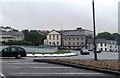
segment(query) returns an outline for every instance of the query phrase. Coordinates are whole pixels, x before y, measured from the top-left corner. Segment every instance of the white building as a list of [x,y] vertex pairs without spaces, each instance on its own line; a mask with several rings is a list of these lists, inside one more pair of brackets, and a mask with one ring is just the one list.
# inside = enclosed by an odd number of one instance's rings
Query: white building
[[[110,51],[111,52],[118,51],[118,49],[117,42],[115,40],[111,40],[101,39],[96,39],[96,43],[97,49],[101,49],[103,51]],[[93,39],[88,39],[87,43],[88,49],[91,49],[89,50],[93,49],[94,45],[93,47]]]
[[54,30],[53,30],[49,33],[48,33],[46,37],[47,37],[44,41],[44,45],[53,45],[57,46],[61,45],[61,35],[58,31]]

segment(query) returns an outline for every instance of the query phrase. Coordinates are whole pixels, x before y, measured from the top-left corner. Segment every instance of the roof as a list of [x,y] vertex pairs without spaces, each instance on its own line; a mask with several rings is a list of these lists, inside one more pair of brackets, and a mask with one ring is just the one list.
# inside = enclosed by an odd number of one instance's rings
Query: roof
[[[111,44],[111,42],[115,42],[115,40],[108,40],[100,38],[98,39],[96,39],[96,43],[104,43]],[[89,43],[93,44],[94,43],[94,39],[88,39],[87,43]]]
[[61,33],[53,29],[52,31],[48,33],[49,35],[54,34],[59,34]]
[[3,35],[11,35],[16,36],[20,36],[25,35],[21,32],[11,31],[7,32],[3,31],[2,34]]
[[79,36],[80,35],[84,35],[82,36],[86,35],[85,31],[81,30],[82,31],[76,30],[67,30],[65,31],[66,30],[62,31],[62,35],[65,35],[63,36],[68,35],[75,35]]
[[[85,29],[79,28],[76,29],[72,30],[64,30],[58,31],[53,29],[53,30],[50,32],[55,31],[63,35],[64,36],[72,36],[70,35],[75,36],[81,36],[92,35],[88,33],[94,32],[93,31]],[[86,33],[86,31],[87,31],[87,32]]]

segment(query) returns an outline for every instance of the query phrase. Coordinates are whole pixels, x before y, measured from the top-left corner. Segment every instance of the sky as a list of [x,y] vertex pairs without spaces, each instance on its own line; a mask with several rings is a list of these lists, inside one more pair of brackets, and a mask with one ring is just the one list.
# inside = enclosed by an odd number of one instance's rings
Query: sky
[[[61,29],[65,30],[70,29],[68,30],[75,29],[78,27],[81,27],[85,29],[92,30],[93,30],[92,17],[92,0],[2,0],[0,3],[0,25],[5,26],[10,26],[13,28],[20,30],[28,29],[30,30],[34,29],[41,30],[50,30],[54,29],[57,30],[61,30]],[[112,33],[117,32],[118,32],[118,3],[120,0],[94,0],[95,4],[96,23],[96,29],[97,33],[107,31]]]

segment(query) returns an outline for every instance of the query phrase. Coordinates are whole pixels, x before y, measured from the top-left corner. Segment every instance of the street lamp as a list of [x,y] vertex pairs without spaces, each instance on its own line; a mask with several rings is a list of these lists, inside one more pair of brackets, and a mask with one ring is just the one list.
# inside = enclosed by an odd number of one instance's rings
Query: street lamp
[[95,21],[95,9],[94,4],[94,0],[92,0],[92,4],[93,12],[93,24],[94,36],[94,60],[97,61],[97,57],[96,46],[96,34]]

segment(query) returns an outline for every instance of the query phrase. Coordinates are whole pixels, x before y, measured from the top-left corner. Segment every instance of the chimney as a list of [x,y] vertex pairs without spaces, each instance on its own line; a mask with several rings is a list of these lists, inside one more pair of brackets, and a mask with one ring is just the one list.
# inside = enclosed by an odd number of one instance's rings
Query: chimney
[[80,27],[78,28],[76,29],[78,30],[82,30],[82,28]]

